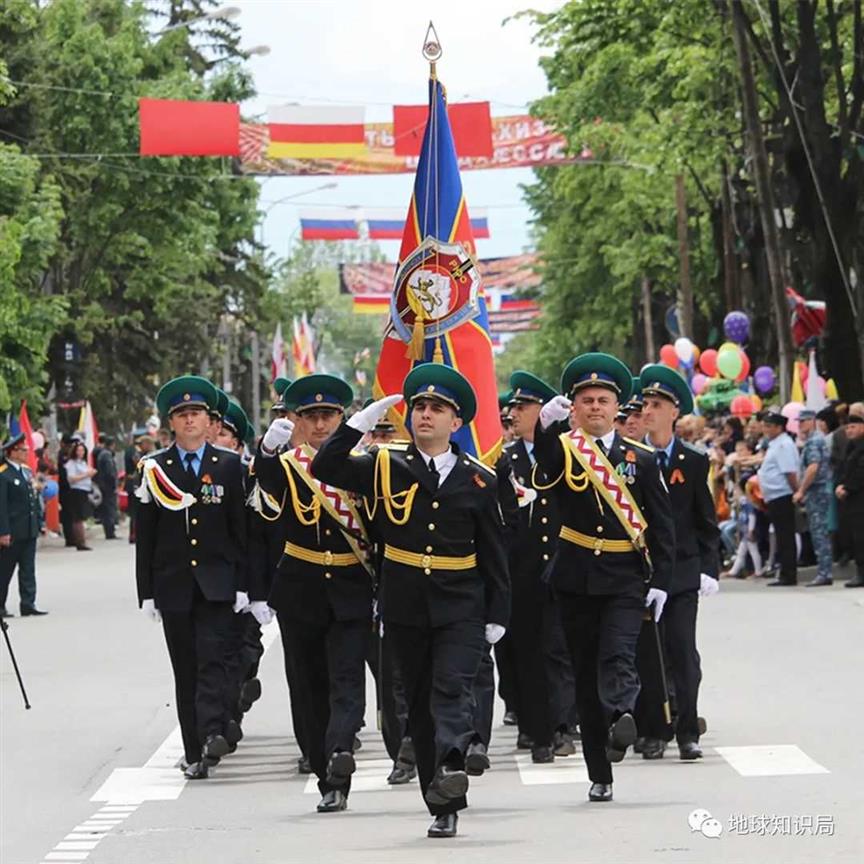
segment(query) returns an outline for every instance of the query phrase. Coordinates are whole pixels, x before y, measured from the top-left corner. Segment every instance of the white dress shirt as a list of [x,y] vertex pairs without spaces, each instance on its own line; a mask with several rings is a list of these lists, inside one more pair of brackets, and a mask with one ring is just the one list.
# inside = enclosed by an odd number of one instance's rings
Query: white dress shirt
[[613,429],[600,438],[594,438],[595,443],[599,442],[602,443],[607,455],[611,453],[611,449],[615,434],[614,427]]
[[423,459],[428,471],[430,461],[434,461],[436,467],[439,475],[439,487],[443,484],[449,474],[457,461],[457,456],[451,449],[434,457],[431,457],[418,448],[418,451]]

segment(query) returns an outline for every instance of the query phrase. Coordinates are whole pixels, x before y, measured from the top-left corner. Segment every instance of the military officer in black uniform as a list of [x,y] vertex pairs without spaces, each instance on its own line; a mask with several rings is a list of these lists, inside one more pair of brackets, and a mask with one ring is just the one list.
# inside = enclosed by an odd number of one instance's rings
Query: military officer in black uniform
[[633,385],[629,370],[616,357],[591,352],[574,358],[565,368],[562,378],[562,394],[543,405],[535,431],[534,454],[558,497],[561,528],[551,574],[572,659],[583,750],[591,782],[589,801],[612,800],[612,762],[620,762],[637,735],[632,712],[640,689],[634,655],[645,606],[653,606],[655,617],[660,618],[674,561],[674,526],[669,499],[650,448],[617,435],[613,425],[620,401],[626,401]]
[[[662,364],[652,364],[642,368],[641,377],[644,422],[647,432],[645,443],[653,448],[655,459],[669,491],[676,528],[676,555],[662,621],[663,641],[674,687],[677,709],[675,733],[682,761],[701,758],[697,704],[701,672],[700,659],[696,644],[696,621],[700,594],[709,595],[717,591],[719,529],[708,483],[709,462],[707,456],[675,437],[674,426],[679,415],[692,413],[693,401],[688,384],[676,371]],[[665,743],[662,736],[640,720],[640,732],[646,736],[642,748],[643,758],[662,758]],[[640,698],[639,715],[645,702],[645,714],[655,722],[659,714],[656,677],[652,687],[646,681]]]
[[0,617],[10,617],[6,605],[9,586],[17,566],[21,616],[40,616],[48,613],[36,607],[36,585],[35,562],[37,540],[40,533],[40,510],[39,495],[33,484],[32,474],[27,464],[28,447],[24,434],[20,433],[6,441],[2,448],[3,460],[0,464]]
[[[466,750],[473,735],[470,697],[486,640],[492,644],[500,638],[509,620],[510,593],[495,472],[457,449],[449,437],[474,416],[477,401],[469,382],[457,372],[441,364],[429,363],[416,366],[405,379],[402,396],[390,395],[357,413],[324,444],[313,461],[312,472],[323,481],[365,495],[367,511],[384,543],[379,602],[385,641],[390,641],[402,676],[409,712],[408,725],[415,747],[421,791],[434,819],[428,837],[455,837],[458,811],[467,806]],[[381,449],[355,455],[351,451],[382,414],[404,398],[410,408],[411,445],[404,453]]]
[[205,779],[211,766],[231,750],[224,736],[227,679],[225,657],[235,614],[249,605],[246,590],[246,527],[243,470],[239,457],[209,443],[210,411],[219,401],[215,386],[199,376],[184,376],[167,382],[157,394],[157,407],[175,435],[175,444],[142,460],[136,544],[136,574],[139,604],[147,616],[162,623],[175,680],[178,716],[184,745],[187,779]]
[[317,811],[324,813],[345,810],[355,763],[352,751],[356,731],[361,727],[365,711],[365,659],[372,614],[373,585],[365,527],[353,501],[342,491],[323,484],[308,471],[314,454],[340,422],[354,395],[349,385],[333,375],[316,374],[299,378],[282,394],[286,403],[293,404],[304,445],[278,453],[294,436],[294,425],[287,419],[275,419],[263,438],[256,461],[256,473],[263,490],[283,503],[285,544],[268,602],[277,613],[283,640],[288,644],[296,673],[298,706],[308,756],[322,795]]

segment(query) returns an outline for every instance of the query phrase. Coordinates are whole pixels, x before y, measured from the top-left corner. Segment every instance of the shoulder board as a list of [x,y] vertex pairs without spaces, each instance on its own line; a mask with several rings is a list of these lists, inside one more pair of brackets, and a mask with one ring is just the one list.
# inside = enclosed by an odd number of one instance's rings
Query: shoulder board
[[9,466],[5,463],[1,464],[0,465],[0,473],[2,473],[6,471],[8,467]]
[[687,442],[681,441],[682,449],[692,455],[699,457],[703,457],[707,459],[707,454],[703,452],[691,444]]
[[138,469],[147,461],[165,453],[169,448],[164,448],[159,450],[146,454],[139,459],[136,465],[136,470]]
[[217,444],[212,444],[213,449],[219,451],[236,455],[236,451]]
[[655,448],[642,442],[622,436],[622,440],[633,446],[637,447],[647,452],[651,453],[655,453]]
[[389,442],[376,445],[377,450],[397,451],[402,452],[406,451],[410,445],[410,442],[401,440],[394,440]]
[[494,476],[497,476],[495,470],[478,459],[470,454],[464,453],[463,455],[468,459],[476,466],[483,469],[488,473]]

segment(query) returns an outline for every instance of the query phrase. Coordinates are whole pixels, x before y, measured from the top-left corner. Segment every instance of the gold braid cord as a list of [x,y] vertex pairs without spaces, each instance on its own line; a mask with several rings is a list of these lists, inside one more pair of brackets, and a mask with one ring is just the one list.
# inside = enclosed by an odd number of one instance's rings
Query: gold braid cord
[[572,490],[576,492],[584,492],[587,488],[590,481],[587,471],[583,470],[580,474],[575,475],[573,471],[573,458],[571,448],[565,444],[563,448],[565,465],[563,473],[567,486]]
[[288,485],[290,490],[293,509],[298,521],[301,525],[308,526],[316,525],[320,518],[321,504],[317,497],[313,497],[310,505],[304,505],[299,498],[298,492],[291,467],[283,461],[282,463],[286,474]]
[[383,501],[386,514],[390,521],[395,525],[400,526],[405,525],[410,517],[416,492],[419,484],[415,482],[409,489],[399,493],[392,493],[391,478],[390,451],[384,449],[378,451],[375,465],[373,493],[374,497],[371,509],[368,502],[364,498],[364,508],[369,520],[374,519],[377,511],[379,501]]

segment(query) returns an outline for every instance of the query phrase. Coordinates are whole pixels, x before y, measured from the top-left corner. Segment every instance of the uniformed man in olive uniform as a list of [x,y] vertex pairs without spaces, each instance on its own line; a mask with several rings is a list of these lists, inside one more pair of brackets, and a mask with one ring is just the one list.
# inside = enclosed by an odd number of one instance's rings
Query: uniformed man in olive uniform
[[[471,711],[472,689],[486,641],[493,643],[502,636],[509,619],[510,592],[495,472],[457,449],[449,437],[474,416],[477,400],[469,382],[456,371],[439,363],[418,364],[405,379],[402,395],[390,395],[355,414],[319,449],[311,470],[321,481],[365,495],[368,513],[385,544],[379,598],[385,641],[390,640],[401,672],[409,711],[408,725],[415,747],[421,790],[434,821],[427,834],[431,837],[454,837],[457,831],[457,812],[467,806],[468,779],[464,756],[474,732]],[[356,455],[351,450],[388,409],[404,399],[410,408],[411,445],[403,452],[380,449]]]
[[354,396],[350,385],[333,375],[315,374],[299,378],[282,394],[286,404],[293,404],[304,445],[280,452],[294,435],[294,425],[288,419],[275,419],[263,437],[256,460],[256,475],[262,488],[282,504],[286,534],[283,554],[270,593],[269,604],[277,613],[282,639],[288,644],[297,679],[297,702],[306,750],[322,796],[317,808],[321,814],[345,810],[355,765],[353,747],[355,734],[363,722],[365,710],[365,659],[372,614],[373,584],[368,537],[357,507],[345,493],[322,483],[308,470],[317,450],[340,423]]
[[6,441],[2,447],[3,460],[0,464],[0,617],[10,617],[6,605],[9,586],[17,566],[21,616],[40,616],[48,613],[36,607],[36,584],[35,561],[37,541],[40,531],[40,510],[39,495],[33,484],[32,474],[27,464],[28,447],[24,434],[20,433]]
[[[674,688],[677,710],[675,732],[681,760],[693,760],[701,757],[697,703],[701,672],[700,659],[696,644],[696,621],[700,595],[714,594],[718,588],[719,530],[708,480],[709,462],[707,456],[676,437],[673,429],[678,415],[692,413],[693,400],[689,385],[676,371],[662,364],[650,364],[641,371],[642,412],[647,433],[644,442],[653,448],[653,454],[669,492],[676,529],[675,564],[667,590],[668,595],[661,626],[667,662]],[[664,750],[664,729],[656,726],[661,699],[656,674],[652,683],[644,681],[637,714],[641,734],[647,737],[641,749],[644,759],[661,758]],[[648,644],[647,651],[656,656],[656,648]],[[644,711],[646,723],[639,717]]]
[[237,455],[207,442],[212,433],[209,413],[218,403],[218,391],[208,380],[195,376],[184,376],[167,382],[157,394],[157,408],[174,433],[176,443],[142,460],[136,540],[136,574],[139,604],[147,617],[162,623],[175,680],[178,716],[184,745],[187,779],[205,779],[211,766],[231,750],[225,735],[225,697],[228,687],[225,659],[235,615],[248,606],[246,559],[246,521],[242,463]]
[[644,607],[653,605],[655,618],[661,615],[674,560],[674,526],[669,498],[649,447],[617,435],[613,423],[620,402],[626,402],[633,385],[629,370],[616,358],[598,352],[575,357],[562,373],[562,393],[543,405],[535,431],[534,454],[557,494],[561,521],[558,549],[550,570],[572,659],[583,751],[591,782],[589,801],[612,800],[612,762],[620,761],[637,736],[633,713],[640,686],[634,660]]

